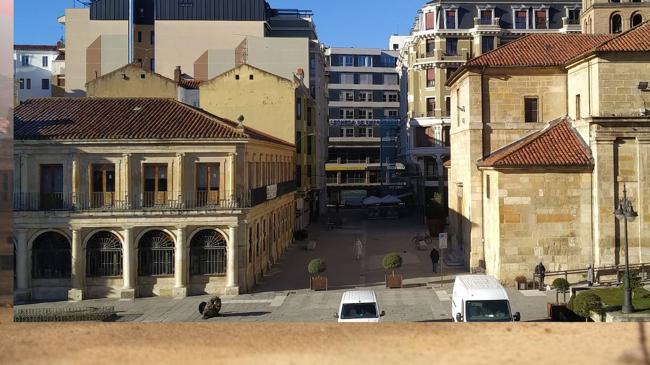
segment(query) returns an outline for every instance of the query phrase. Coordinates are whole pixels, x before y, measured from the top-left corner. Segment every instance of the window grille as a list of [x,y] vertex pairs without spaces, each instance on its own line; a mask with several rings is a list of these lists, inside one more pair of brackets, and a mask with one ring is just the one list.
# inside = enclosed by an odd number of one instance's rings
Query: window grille
[[48,232],[42,234],[33,242],[32,255],[32,278],[37,279],[69,278],[71,274],[71,249],[70,244],[66,237],[56,232]]
[[140,239],[139,246],[139,276],[161,276],[174,274],[174,241],[168,234],[162,231],[149,231]]
[[92,236],[87,245],[87,276],[92,277],[113,277],[122,275],[122,246],[118,238],[112,232],[98,232]]
[[227,250],[226,241],[220,233],[212,230],[204,230],[197,233],[192,239],[190,249],[190,269],[191,275],[213,275],[226,274]]

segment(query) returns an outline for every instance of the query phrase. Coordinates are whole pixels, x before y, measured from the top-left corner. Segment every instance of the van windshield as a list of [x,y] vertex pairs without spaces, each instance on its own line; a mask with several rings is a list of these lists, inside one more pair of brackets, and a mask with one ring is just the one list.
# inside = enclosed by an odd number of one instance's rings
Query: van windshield
[[508,300],[486,300],[484,301],[466,301],[466,319],[468,322],[475,321],[512,321]]
[[340,317],[342,319],[355,319],[374,318],[378,318],[376,304],[374,303],[351,303],[349,304],[343,304]]

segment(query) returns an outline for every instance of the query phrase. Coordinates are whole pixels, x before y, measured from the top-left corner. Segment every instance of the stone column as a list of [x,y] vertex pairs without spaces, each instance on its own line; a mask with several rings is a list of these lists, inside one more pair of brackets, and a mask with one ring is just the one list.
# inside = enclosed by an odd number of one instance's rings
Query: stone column
[[184,190],[183,189],[184,158],[185,154],[183,153],[176,153],[176,162],[175,177],[175,185],[173,190],[175,194],[180,202],[184,201],[182,194]]
[[230,199],[236,199],[236,188],[235,184],[236,184],[235,180],[236,180],[235,176],[236,166],[236,153],[229,153],[228,165],[228,172],[227,172],[229,188],[226,190],[230,192]]
[[15,266],[16,274],[16,285],[17,287],[14,295],[16,303],[23,303],[29,300],[31,296],[31,291],[29,287],[29,278],[30,274],[28,262],[29,258],[28,252],[27,231],[19,228],[16,232],[16,268]]
[[72,230],[71,261],[72,259],[71,274],[72,288],[68,291],[68,300],[73,301],[79,301],[83,300],[84,292],[84,276],[85,276],[83,251],[79,233],[79,229],[75,228]]
[[183,298],[187,296],[187,283],[185,271],[187,263],[185,251],[186,246],[185,241],[185,227],[177,227],[176,233],[175,256],[175,269],[174,267],[175,285],[173,291],[173,296],[176,298]]
[[80,187],[79,155],[77,154],[71,154],[72,168],[71,191],[71,201],[73,205],[78,206],[80,200],[80,196],[79,185]]
[[20,194],[21,203],[24,208],[28,208],[30,203],[32,198],[34,202],[38,202],[38,199],[35,197],[30,197],[29,185],[28,181],[29,177],[28,171],[29,172],[29,154],[21,154],[20,157]]
[[122,182],[121,186],[121,190],[118,194],[118,199],[123,199],[124,201],[125,207],[129,207],[132,205],[130,193],[131,173],[130,167],[131,153],[124,153],[122,159],[122,172],[121,170],[122,178],[119,180]]
[[239,295],[238,276],[238,250],[237,231],[237,227],[230,227],[228,235],[227,258],[227,278],[226,295]]
[[131,300],[135,298],[134,280],[135,276],[135,266],[131,264],[134,262],[135,254],[134,246],[132,241],[133,239],[133,229],[129,227],[123,229],[123,238],[124,240],[122,249],[123,257],[123,287],[121,291],[121,299],[126,300]]

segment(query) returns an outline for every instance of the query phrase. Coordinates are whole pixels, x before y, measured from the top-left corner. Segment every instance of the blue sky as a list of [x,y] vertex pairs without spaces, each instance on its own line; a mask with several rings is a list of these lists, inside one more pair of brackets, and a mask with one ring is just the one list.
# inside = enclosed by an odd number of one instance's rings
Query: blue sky
[[[427,0],[268,0],[273,8],[290,8],[309,9],[314,11],[318,34],[320,38],[327,46],[388,48],[388,38],[392,33],[408,34],[417,11]],[[54,44],[63,34],[63,27],[56,22],[57,17],[64,14],[64,9],[70,7],[74,4],[75,0],[16,0],[15,5],[15,44]]]

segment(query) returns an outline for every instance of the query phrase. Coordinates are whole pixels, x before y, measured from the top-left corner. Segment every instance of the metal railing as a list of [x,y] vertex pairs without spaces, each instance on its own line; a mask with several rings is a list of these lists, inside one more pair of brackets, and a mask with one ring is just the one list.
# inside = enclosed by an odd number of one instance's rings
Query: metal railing
[[[609,276],[616,275],[616,281],[620,282],[625,269],[625,265],[612,265],[594,268],[594,282],[600,284],[602,276]],[[551,283],[546,280],[547,277],[562,277],[568,281],[569,275],[586,275],[589,269],[585,268],[583,269],[562,270],[556,271],[546,271],[544,276],[546,285]],[[638,270],[644,281],[650,279],[650,263],[640,263],[638,264],[630,264],[629,267],[632,270]],[[539,283],[539,275],[534,272],[533,277],[534,288],[536,283]]]
[[116,314],[114,306],[105,306],[103,307],[74,307],[52,308],[14,308],[14,322],[58,322],[81,321],[103,321]]
[[109,193],[49,193],[31,192],[14,194],[13,211],[109,211],[154,210],[211,210],[241,208],[250,207],[250,194],[236,194],[225,198],[214,192],[198,191],[190,192],[146,192],[138,194],[129,194],[113,192]]

